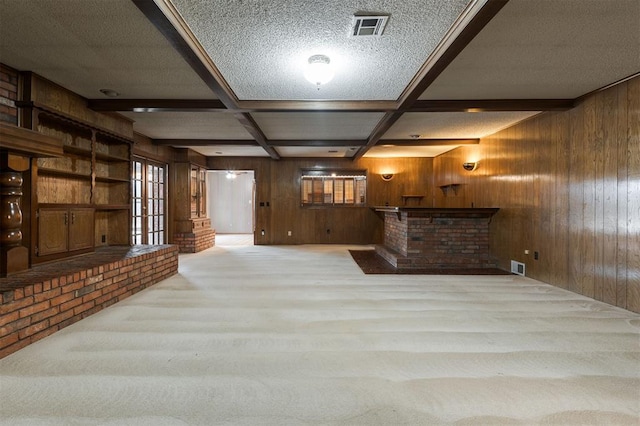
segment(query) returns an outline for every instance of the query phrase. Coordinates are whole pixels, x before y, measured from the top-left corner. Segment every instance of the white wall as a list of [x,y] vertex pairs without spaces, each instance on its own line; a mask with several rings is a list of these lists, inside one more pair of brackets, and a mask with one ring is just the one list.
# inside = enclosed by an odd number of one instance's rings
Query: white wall
[[217,233],[253,233],[253,198],[254,171],[238,172],[235,179],[227,179],[225,171],[209,171],[207,175],[208,201],[208,210],[212,225]]

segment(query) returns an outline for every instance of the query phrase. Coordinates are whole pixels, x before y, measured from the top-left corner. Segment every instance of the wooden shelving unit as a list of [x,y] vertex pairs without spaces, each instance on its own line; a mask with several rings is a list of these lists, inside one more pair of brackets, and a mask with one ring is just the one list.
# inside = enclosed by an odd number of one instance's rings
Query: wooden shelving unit
[[34,184],[36,196],[32,208],[36,231],[32,237],[32,253],[33,263],[53,260],[93,250],[100,245],[131,245],[131,190],[130,186],[132,141],[107,131],[41,106],[32,104],[33,128],[41,133],[63,140],[63,156],[58,158],[37,158],[33,168]]

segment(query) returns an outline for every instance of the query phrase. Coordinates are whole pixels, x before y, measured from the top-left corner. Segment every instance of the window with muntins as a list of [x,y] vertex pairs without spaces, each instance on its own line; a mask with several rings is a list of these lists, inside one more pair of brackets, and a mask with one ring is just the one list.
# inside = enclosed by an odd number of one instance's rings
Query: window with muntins
[[303,207],[320,206],[364,206],[366,203],[366,171],[362,170],[302,170],[301,177],[301,204]]

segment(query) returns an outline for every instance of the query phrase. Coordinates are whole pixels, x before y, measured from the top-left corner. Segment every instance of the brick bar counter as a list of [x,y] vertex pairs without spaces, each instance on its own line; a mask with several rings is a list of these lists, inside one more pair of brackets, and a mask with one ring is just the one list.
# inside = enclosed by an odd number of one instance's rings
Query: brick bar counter
[[31,269],[0,279],[0,359],[34,342],[132,295],[137,292],[177,273],[178,267],[178,246],[171,245],[153,246],[116,246],[100,248],[93,253],[64,260],[36,266]]
[[384,214],[384,245],[376,247],[376,252],[395,267],[400,269],[451,268],[496,268],[496,262],[489,253],[489,227],[492,216],[500,209],[494,208],[434,208],[412,207],[374,207],[376,211]]

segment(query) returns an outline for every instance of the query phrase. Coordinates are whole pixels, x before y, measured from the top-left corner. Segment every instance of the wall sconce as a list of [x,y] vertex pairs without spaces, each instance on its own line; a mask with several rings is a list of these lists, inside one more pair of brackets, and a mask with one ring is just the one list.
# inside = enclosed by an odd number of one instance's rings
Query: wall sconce
[[390,181],[394,176],[394,174],[390,173],[384,173],[380,175],[382,180],[385,181]]
[[468,171],[474,171],[477,167],[478,162],[466,162],[464,163],[463,164],[463,168]]

